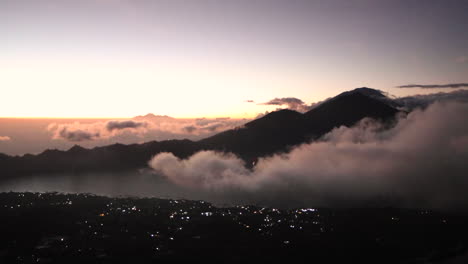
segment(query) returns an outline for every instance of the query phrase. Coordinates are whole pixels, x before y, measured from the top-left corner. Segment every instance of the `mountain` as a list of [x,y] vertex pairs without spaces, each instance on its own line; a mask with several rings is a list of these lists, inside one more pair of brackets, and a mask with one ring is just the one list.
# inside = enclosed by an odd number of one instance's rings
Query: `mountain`
[[232,152],[239,155],[248,161],[266,155],[270,155],[279,151],[287,151],[290,147],[319,138],[336,127],[345,126],[351,126],[363,118],[368,117],[380,120],[389,120],[394,117],[398,110],[385,102],[386,96],[380,91],[364,87],[343,93],[322,103],[318,106],[303,114],[290,110],[281,110],[270,113],[263,117],[245,124],[243,128],[233,130],[229,130],[199,141],[203,145],[210,149]]
[[[47,150],[37,155],[12,156],[0,155],[0,174],[4,178],[30,174],[67,173],[102,172],[112,172],[132,170],[146,167],[149,160],[155,155],[161,152],[170,152],[180,158],[186,158],[200,150],[214,150],[234,153],[250,164],[258,158],[286,151],[296,145],[314,140],[319,138],[336,127],[345,126],[351,126],[363,118],[368,117],[385,121],[392,120],[398,110],[387,102],[387,97],[380,91],[364,87],[343,93],[322,103],[305,114],[285,109],[273,112],[250,122],[239,128],[228,130],[207,138],[198,141],[182,140],[153,141],[141,144],[133,144],[129,145],[117,144],[90,149],[74,146],[67,151],[53,150]],[[171,117],[149,115],[140,118],[157,118],[165,119]]]
[[275,153],[280,150],[284,150],[290,146],[302,143],[308,140],[306,132],[306,120],[303,114],[290,110],[285,109],[274,112],[268,114],[263,117],[250,122],[239,128],[222,132],[213,136],[200,140],[199,143],[207,149],[236,153],[238,155],[248,161],[255,160],[255,158]]
[[334,128],[340,126],[351,126],[365,117],[369,117],[379,120],[387,120],[393,117],[398,111],[397,109],[387,102],[388,97],[387,97],[380,91],[364,87],[345,92],[323,103],[305,114],[304,115],[307,120],[310,131],[314,134],[320,136]]
[[38,174],[61,173],[109,172],[115,172],[126,171],[145,167],[153,155],[162,152],[170,152],[181,158],[186,158],[200,149],[197,143],[189,140],[169,140],[160,142],[154,141],[141,144],[133,144],[129,145],[117,144],[89,149],[75,146],[66,151],[56,150],[47,150],[37,155],[32,155],[28,154],[21,157],[17,156],[13,157],[8,156],[4,157],[0,157],[0,175],[4,178],[14,177],[19,175]]

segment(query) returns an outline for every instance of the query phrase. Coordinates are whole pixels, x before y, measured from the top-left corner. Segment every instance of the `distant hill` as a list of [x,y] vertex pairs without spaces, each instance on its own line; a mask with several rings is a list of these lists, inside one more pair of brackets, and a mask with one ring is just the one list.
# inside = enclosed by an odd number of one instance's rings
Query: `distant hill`
[[140,115],[133,118],[134,120],[141,121],[150,121],[159,123],[160,122],[171,122],[175,120],[175,118],[167,116],[168,115],[155,115],[151,113],[150,113],[143,116]]
[[[345,126],[351,126],[363,118],[368,117],[385,121],[392,119],[398,111],[381,91],[363,87],[343,93],[322,103],[305,114],[286,109],[273,112],[250,122],[239,128],[228,130],[207,138],[198,141],[180,140],[153,141],[141,144],[133,144],[129,145],[117,144],[89,149],[75,146],[66,151],[54,150],[47,150],[37,155],[11,156],[0,154],[0,174],[3,179],[20,175],[60,173],[107,172],[127,171],[146,167],[149,160],[155,155],[162,152],[170,152],[180,158],[186,158],[200,150],[214,150],[234,153],[250,164],[257,158],[287,151],[293,146],[314,140],[319,138],[336,127]],[[171,117],[149,115],[140,119],[150,118],[166,119]]]

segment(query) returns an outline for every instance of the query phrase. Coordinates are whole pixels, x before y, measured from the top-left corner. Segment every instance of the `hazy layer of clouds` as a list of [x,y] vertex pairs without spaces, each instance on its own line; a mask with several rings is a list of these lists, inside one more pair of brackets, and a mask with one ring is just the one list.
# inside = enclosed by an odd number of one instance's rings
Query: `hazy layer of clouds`
[[407,85],[397,86],[397,88],[420,88],[427,89],[446,88],[461,88],[468,87],[468,83],[453,83],[449,84],[441,84],[443,85],[433,84],[424,85],[418,84],[411,84]]
[[340,127],[330,132],[321,141],[297,147],[289,153],[259,160],[253,170],[246,169],[240,159],[231,154],[224,154],[207,151],[200,152],[185,160],[181,160],[169,153],[163,153],[154,157],[149,163],[158,175],[163,175],[177,185],[226,197],[236,197],[253,203],[289,206],[348,206],[365,205],[369,201],[384,201],[398,206],[447,208],[468,206],[468,146],[468,104],[452,103],[436,103],[423,110],[416,110],[404,117],[391,129],[384,131],[379,124],[366,118],[353,128]]
[[52,123],[48,125],[47,130],[52,133],[52,139],[61,139],[72,142],[76,142],[89,141],[96,140],[102,138],[107,138],[112,135],[113,132],[106,129],[106,122],[100,121],[92,123],[82,123],[78,122],[68,123]]
[[424,108],[435,102],[446,102],[450,101],[457,102],[462,102],[468,103],[468,90],[458,90],[453,92],[445,93],[437,93],[422,95],[415,95],[393,99],[393,102],[402,107],[406,110],[412,110],[416,108]]
[[8,141],[12,139],[8,136],[0,136],[0,141]]
[[197,130],[197,127],[193,126],[194,125],[190,125],[188,126],[187,126],[183,128],[187,133],[191,134]]
[[49,124],[47,130],[52,133],[52,139],[61,139],[72,142],[104,140],[117,139],[124,142],[132,141],[143,141],[167,139],[182,138],[188,138],[194,140],[210,136],[219,132],[241,126],[247,122],[247,119],[239,119],[221,118],[209,119],[205,118],[193,119],[177,119],[165,116],[158,116],[150,114],[145,116],[138,116],[131,120],[122,120],[102,121],[83,123],[78,122],[70,123],[55,123]]

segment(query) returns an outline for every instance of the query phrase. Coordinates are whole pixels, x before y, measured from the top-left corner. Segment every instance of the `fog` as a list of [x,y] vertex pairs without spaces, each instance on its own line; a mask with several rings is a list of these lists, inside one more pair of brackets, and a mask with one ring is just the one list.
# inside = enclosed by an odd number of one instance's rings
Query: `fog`
[[127,173],[118,173],[108,174],[104,173],[96,174],[68,174],[46,175],[39,175],[6,181],[0,182],[0,192],[7,192],[11,191],[20,192],[38,192],[43,193],[48,192],[71,193],[86,193],[111,197],[151,197],[173,199],[185,199],[210,201],[218,206],[228,206],[238,204],[258,204],[256,200],[251,200],[250,197],[242,197],[237,194],[232,194],[228,195],[218,192],[212,192],[201,189],[193,189],[177,185],[169,181],[163,176],[155,174],[147,170],[143,170],[139,172]]
[[242,160],[232,154],[209,151],[198,152],[186,160],[181,160],[169,153],[160,153],[148,162],[150,168],[131,173],[105,174],[38,176],[6,182],[0,185],[0,191],[54,191],[72,193],[90,193],[109,196],[143,196],[167,198],[203,199],[219,205],[249,204],[284,207],[346,207],[391,206],[419,208],[455,209],[468,208],[468,121],[468,104],[449,102],[435,103],[423,110],[416,110],[400,118],[390,130],[372,119],[364,119],[352,128],[338,127],[317,141],[296,147],[291,152],[260,159],[252,169],[247,169]]
[[278,155],[260,160],[252,170],[245,169],[241,160],[231,154],[217,153],[210,151],[199,152],[186,160],[180,160],[168,152],[155,156],[149,163],[155,172],[163,175],[174,184],[196,190],[200,189],[233,197],[239,197],[259,203],[290,207],[301,206],[352,206],[385,205],[408,207],[460,208],[468,206],[468,121],[468,104],[454,103],[436,103],[424,110],[416,110],[401,118],[393,128],[385,130],[381,124],[366,118],[352,128],[341,127],[335,129],[323,137],[320,141],[299,146],[287,154]]
[[4,182],[0,185],[0,192],[11,191],[45,192],[80,193],[89,193],[107,196],[139,196],[177,198],[182,198],[182,189],[174,185],[162,178],[149,173],[139,173],[129,173],[107,174],[103,173],[97,174],[70,174],[48,175],[39,175],[12,180]]

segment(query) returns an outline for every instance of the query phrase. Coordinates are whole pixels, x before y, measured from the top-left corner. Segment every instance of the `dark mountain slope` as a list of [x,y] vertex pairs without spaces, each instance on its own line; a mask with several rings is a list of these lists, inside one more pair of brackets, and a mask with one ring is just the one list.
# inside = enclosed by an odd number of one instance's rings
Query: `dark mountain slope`
[[272,154],[281,151],[286,151],[289,147],[316,139],[322,136],[336,127],[345,126],[351,126],[363,118],[368,117],[380,120],[389,120],[394,117],[398,110],[387,104],[384,100],[386,97],[380,91],[368,88],[359,88],[357,89],[343,93],[333,98],[328,100],[317,107],[304,114],[299,113],[291,110],[282,110],[271,113],[259,119],[249,122],[242,128],[234,130],[230,130],[199,141],[205,148],[236,153],[246,160],[249,161],[258,157]]
[[92,149],[87,149],[77,146],[75,146],[66,151],[54,150],[47,150],[37,155],[25,155],[21,157],[14,157],[6,156],[7,158],[0,157],[0,174],[2,178],[12,177],[18,175],[36,174],[57,173],[109,172],[114,172],[130,170],[145,167],[150,159],[156,154],[162,152],[170,152],[181,158],[186,158],[200,149],[197,143],[189,140],[169,140],[160,142],[154,141],[141,144],[133,144],[129,145],[117,144],[101,147],[96,147]]
[[202,146],[207,149],[232,152],[237,154],[248,161],[257,157],[274,153],[287,147],[301,143],[307,140],[305,131],[306,127],[306,121],[301,113],[286,109],[270,113],[263,117],[245,124],[245,126],[241,128],[226,131],[205,139],[198,141]]
[[373,96],[369,96],[369,88],[359,88],[352,91],[341,94],[304,114],[304,116],[307,121],[308,127],[308,131],[316,136],[320,136],[336,127],[343,126],[351,126],[360,120],[366,117],[369,117],[380,120],[387,120],[393,118],[398,111],[398,110],[375,97],[375,92]]

